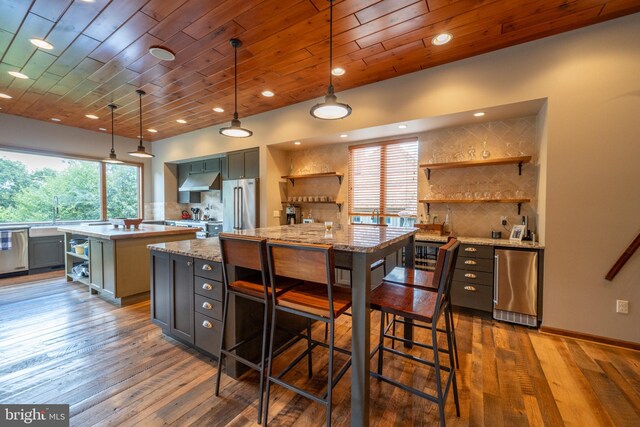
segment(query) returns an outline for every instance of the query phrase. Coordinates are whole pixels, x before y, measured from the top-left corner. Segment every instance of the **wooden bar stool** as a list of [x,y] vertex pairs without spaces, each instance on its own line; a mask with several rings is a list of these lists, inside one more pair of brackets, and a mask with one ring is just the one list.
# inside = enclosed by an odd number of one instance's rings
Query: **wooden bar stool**
[[[384,281],[423,289],[436,292],[438,291],[437,283],[434,283],[434,272],[426,271],[414,268],[400,267],[395,267],[389,274],[384,277]],[[455,359],[456,368],[459,368],[459,362],[452,306],[450,296],[450,287],[449,294],[444,295],[446,306],[447,315],[450,319],[451,327],[452,342]],[[393,316],[392,334],[395,335],[396,324],[395,323],[395,316]],[[446,331],[440,328],[437,331],[443,333]],[[394,347],[395,341],[392,341],[392,347]]]
[[[452,346],[451,324],[447,309],[448,301],[446,297],[450,289],[459,243],[454,239],[440,248],[433,280],[438,286],[437,292],[413,286],[383,281],[371,294],[371,307],[381,312],[379,343],[371,354],[378,352],[377,371],[370,374],[374,377],[438,404],[441,426],[445,425],[444,407],[449,390],[453,388],[454,399],[456,407],[456,414],[460,416],[459,404]],[[400,356],[415,362],[433,367],[435,371],[435,395],[427,393],[383,375],[384,352]],[[431,343],[427,344],[387,334],[390,325],[385,325],[384,316],[387,312],[394,315],[394,322],[416,321],[412,326],[431,329]],[[385,346],[384,338],[389,338],[427,349],[432,350],[432,361]],[[444,316],[445,330],[448,346],[447,350],[439,349],[436,323]],[[449,355],[449,365],[443,365],[440,360],[440,351]],[[445,382],[443,387],[442,380],[443,372],[445,376]],[[398,320],[398,316],[409,320]]]
[[[220,341],[219,361],[216,379],[215,396],[219,394],[223,358],[231,358],[259,372],[260,376],[260,392],[258,407],[257,424],[261,423],[264,388],[264,380],[266,349],[268,333],[268,309],[269,297],[272,292],[279,294],[300,283],[300,281],[283,279],[278,281],[278,286],[270,287],[266,251],[266,240],[256,237],[222,233],[219,237],[222,260],[222,267],[225,290],[222,323],[222,337]],[[228,302],[231,295],[253,301],[263,305],[263,323],[262,328],[227,349],[224,344],[224,338],[227,325],[228,311]],[[241,356],[236,352],[261,336],[261,358],[257,363]],[[255,271],[247,279],[230,282],[228,268],[233,267],[247,269]]]
[[[266,244],[272,286],[275,290],[283,278],[305,281],[302,285],[297,286],[283,293],[272,292],[273,307],[272,316],[272,328],[270,341],[267,376],[265,413],[264,418],[268,424],[268,415],[270,390],[271,384],[277,384],[318,403],[325,405],[327,409],[327,426],[331,426],[332,396],[333,388],[351,365],[351,353],[335,346],[335,320],[351,306],[351,291],[334,286],[335,270],[333,248],[329,245],[297,244],[271,241]],[[311,330],[307,328],[310,345],[277,374],[273,374],[274,348],[274,333],[278,312],[290,313],[306,318],[309,326],[312,320],[328,324],[329,332],[328,343],[312,340],[310,336]],[[309,369],[312,369],[311,352],[318,346],[327,348],[329,352],[328,359],[327,390],[319,396],[285,381],[283,377],[304,358],[308,356]],[[348,360],[334,377],[334,351],[349,355]]]

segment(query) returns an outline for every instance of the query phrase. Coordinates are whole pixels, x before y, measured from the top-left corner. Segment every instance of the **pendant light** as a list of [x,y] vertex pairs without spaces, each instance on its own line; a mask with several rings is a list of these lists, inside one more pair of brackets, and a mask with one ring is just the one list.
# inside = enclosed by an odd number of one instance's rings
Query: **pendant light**
[[237,104],[237,50],[243,43],[238,39],[233,38],[229,40],[234,49],[234,83],[235,103],[233,119],[232,119],[230,127],[224,127],[219,130],[220,134],[230,137],[243,138],[252,136],[253,132],[247,129],[242,128],[240,120],[238,119]]
[[136,151],[127,153],[130,155],[135,157],[144,158],[149,158],[156,157],[152,154],[146,152],[144,147],[142,138],[143,134],[142,125],[142,96],[147,94],[143,91],[139,89],[135,91],[139,96],[139,145]]
[[111,110],[111,148],[109,156],[102,161],[106,163],[117,164],[121,164],[125,162],[117,159],[114,147],[114,110],[118,107],[114,104],[109,104],[108,106]]
[[351,107],[347,104],[337,102],[337,98],[334,92],[334,88],[332,82],[332,72],[333,67],[332,58],[333,54],[332,43],[332,33],[333,17],[332,19],[333,0],[328,0],[330,3],[330,36],[329,40],[330,44],[329,80],[328,92],[323,103],[320,103],[311,108],[310,113],[312,116],[319,119],[328,120],[342,119],[350,115],[352,111]]

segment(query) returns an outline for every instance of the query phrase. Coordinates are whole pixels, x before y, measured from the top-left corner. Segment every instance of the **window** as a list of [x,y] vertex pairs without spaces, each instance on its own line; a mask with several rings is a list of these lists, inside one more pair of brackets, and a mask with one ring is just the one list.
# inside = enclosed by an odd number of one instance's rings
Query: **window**
[[351,146],[349,158],[349,214],[353,223],[375,224],[379,221],[388,225],[398,226],[413,225],[417,212],[417,197],[418,141],[414,138],[394,141],[362,145]]
[[141,166],[128,164],[118,165],[105,164],[96,160],[73,159],[40,154],[34,154],[9,151],[0,151],[0,223],[39,222],[89,220],[97,220],[115,217],[140,217],[141,186]]

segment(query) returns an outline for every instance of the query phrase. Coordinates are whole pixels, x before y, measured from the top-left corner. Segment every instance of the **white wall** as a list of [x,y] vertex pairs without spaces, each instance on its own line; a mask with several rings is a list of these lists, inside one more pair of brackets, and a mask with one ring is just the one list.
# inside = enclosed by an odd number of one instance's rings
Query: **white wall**
[[[307,113],[314,100],[241,120],[244,126],[254,131],[254,137],[240,141],[218,135],[218,127],[209,128],[154,143],[154,177],[160,186],[164,162],[261,145],[261,204],[263,225],[275,223],[268,213],[280,208],[280,196],[272,184],[281,171],[267,168],[266,145],[432,116],[436,116],[535,99],[548,99],[542,124],[545,132],[540,141],[548,159],[539,169],[546,172],[546,188],[538,190],[547,197],[539,206],[545,212],[539,222],[546,225],[541,235],[546,246],[544,309],[543,325],[640,343],[640,254],[636,254],[612,283],[602,279],[609,268],[639,231],[640,195],[640,145],[638,141],[640,130],[640,13],[597,25],[347,91],[338,92],[338,98],[354,107],[352,117],[330,123],[312,119]],[[630,315],[615,315],[615,299],[630,300]],[[161,188],[154,193],[162,198]]]
[[[0,150],[2,146],[30,150],[51,152],[73,156],[81,156],[90,158],[101,159],[107,157],[111,148],[111,137],[109,132],[92,131],[6,114],[0,114]],[[151,201],[152,192],[151,163],[149,159],[139,159],[126,155],[130,151],[135,151],[138,145],[137,140],[116,136],[114,146],[118,158],[127,162],[143,164],[144,202]],[[144,143],[148,150],[150,143]]]

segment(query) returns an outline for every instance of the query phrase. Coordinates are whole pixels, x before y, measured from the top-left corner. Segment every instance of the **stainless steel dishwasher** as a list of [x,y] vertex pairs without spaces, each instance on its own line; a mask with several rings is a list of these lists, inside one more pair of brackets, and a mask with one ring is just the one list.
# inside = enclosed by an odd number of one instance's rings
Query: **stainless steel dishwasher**
[[538,267],[538,251],[495,249],[494,283],[494,304],[493,315],[494,319],[536,327],[537,323]]
[[6,231],[11,233],[11,249],[0,251],[0,275],[4,274],[20,272],[25,272],[29,269],[28,258],[28,229],[7,229]]

